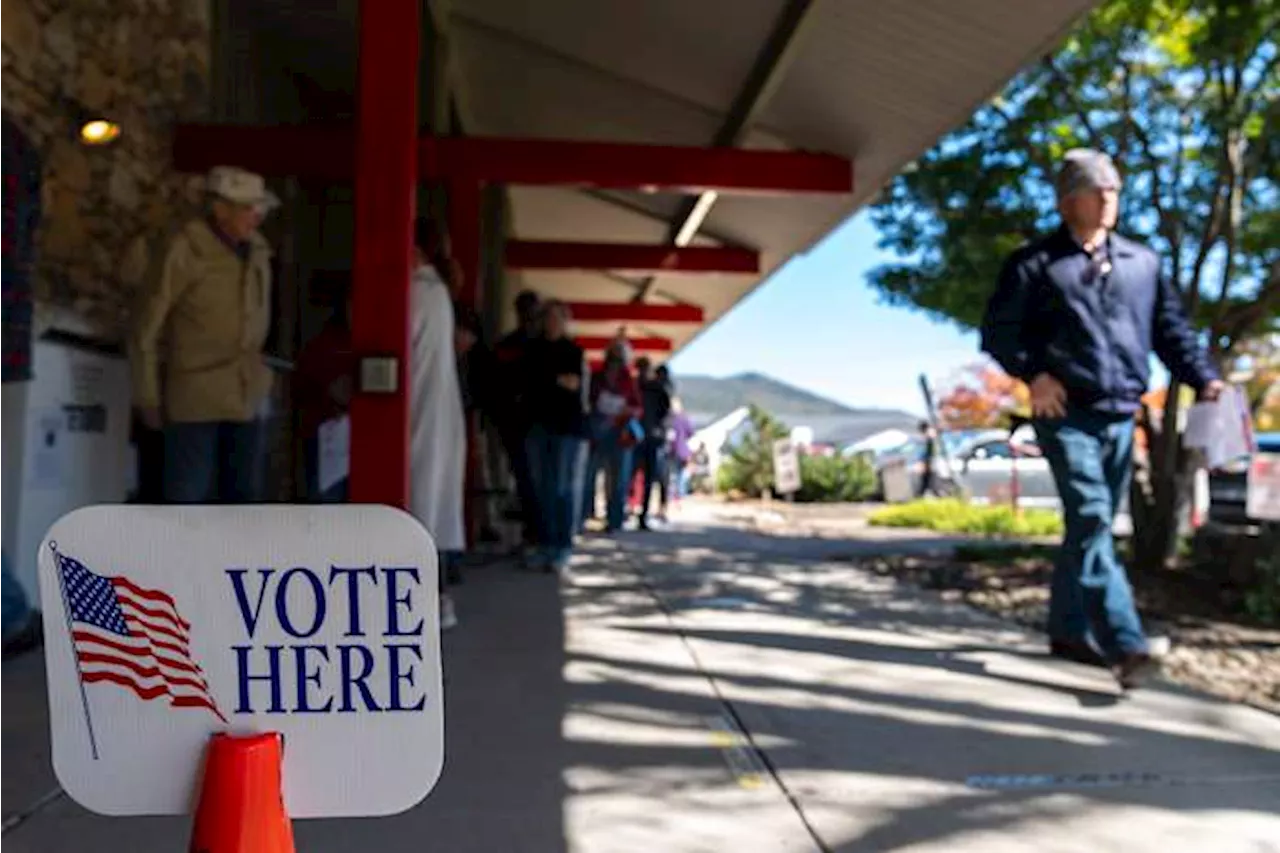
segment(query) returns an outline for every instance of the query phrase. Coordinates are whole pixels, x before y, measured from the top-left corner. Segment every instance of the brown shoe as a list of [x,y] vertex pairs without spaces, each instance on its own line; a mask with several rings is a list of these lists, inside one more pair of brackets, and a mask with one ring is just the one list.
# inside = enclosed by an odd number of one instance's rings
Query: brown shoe
[[1127,653],[1114,669],[1115,674],[1122,689],[1127,690],[1136,689],[1146,685],[1160,673],[1160,664],[1159,660],[1146,653]]

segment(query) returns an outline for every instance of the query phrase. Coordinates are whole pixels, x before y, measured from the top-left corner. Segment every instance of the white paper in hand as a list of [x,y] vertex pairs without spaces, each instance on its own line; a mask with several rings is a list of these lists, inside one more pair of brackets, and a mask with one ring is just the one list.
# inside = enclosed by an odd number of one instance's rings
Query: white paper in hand
[[1197,403],[1189,410],[1183,440],[1185,446],[1202,450],[1205,454],[1208,467],[1214,469],[1251,452],[1253,448],[1253,438],[1250,413],[1243,390],[1233,385],[1225,389],[1217,401]]

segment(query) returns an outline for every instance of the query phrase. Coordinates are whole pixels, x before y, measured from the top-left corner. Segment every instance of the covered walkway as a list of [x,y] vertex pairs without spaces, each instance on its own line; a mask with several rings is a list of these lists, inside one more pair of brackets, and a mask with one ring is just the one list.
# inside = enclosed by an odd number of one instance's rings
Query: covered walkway
[[[410,813],[378,820],[311,821],[297,824],[299,851],[797,851],[976,850],[1268,851],[1280,836],[1280,719],[1164,686],[1120,702],[1106,673],[1046,660],[1035,637],[852,567],[849,558],[885,547],[876,541],[776,538],[733,529],[690,512],[670,533],[594,540],[562,580],[498,565],[476,572],[462,591],[469,617],[465,629],[446,636],[447,768],[435,793]],[[88,838],[102,850],[171,851],[185,845],[186,821],[162,819],[114,820],[90,815],[59,795],[48,764],[40,658],[32,655],[4,667],[4,842],[9,853],[82,849]],[[896,542],[894,548],[937,549],[943,540]]]

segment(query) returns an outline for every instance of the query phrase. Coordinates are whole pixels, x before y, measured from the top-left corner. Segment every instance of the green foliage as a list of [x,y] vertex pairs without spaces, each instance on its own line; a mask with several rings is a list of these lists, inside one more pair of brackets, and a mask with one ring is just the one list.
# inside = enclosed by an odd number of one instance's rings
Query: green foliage
[[977,325],[1004,258],[1019,245],[1057,224],[1051,177],[1057,161],[1068,148],[1087,145],[1111,152],[1126,179],[1120,229],[1160,250],[1190,309],[1221,353],[1280,322],[1280,38],[1280,0],[1105,0],[1055,53],[1024,69],[998,96],[891,182],[871,214],[886,247],[904,259],[873,271],[871,281],[891,303],[911,306],[966,327]]
[[870,515],[869,523],[875,526],[926,529],[944,533],[970,534],[997,537],[1041,537],[1062,535],[1062,518],[1058,513],[1046,510],[1027,509],[1017,516],[1009,506],[979,506],[955,499],[926,499],[883,508]]
[[876,475],[871,463],[863,457],[817,456],[802,456],[800,460],[801,488],[795,496],[795,501],[823,503],[864,501],[869,498],[876,490]]
[[748,419],[749,429],[726,455],[721,464],[717,474],[717,489],[724,493],[738,493],[748,497],[760,497],[773,488],[773,462],[772,447],[774,441],[789,436],[789,431],[782,423],[757,406],[750,405]]
[[1273,625],[1280,625],[1280,523],[1268,525],[1261,534],[1268,544],[1258,558],[1257,577],[1255,582],[1245,595],[1245,608],[1250,615],[1264,624]]

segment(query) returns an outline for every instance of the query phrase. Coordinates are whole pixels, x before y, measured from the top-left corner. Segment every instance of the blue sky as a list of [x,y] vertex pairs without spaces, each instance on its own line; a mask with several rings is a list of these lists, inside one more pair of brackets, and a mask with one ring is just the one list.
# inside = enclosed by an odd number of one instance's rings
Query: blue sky
[[860,214],[846,222],[806,255],[798,256],[678,355],[670,364],[678,382],[680,373],[726,376],[753,370],[856,407],[894,408],[922,415],[924,407],[917,379],[923,371],[934,384],[962,366],[981,360],[976,333],[961,331],[953,325],[934,322],[919,312],[885,305],[866,282],[867,272],[894,257],[876,248],[877,236],[868,214]]

